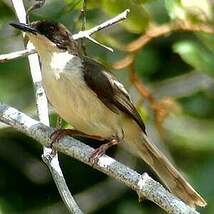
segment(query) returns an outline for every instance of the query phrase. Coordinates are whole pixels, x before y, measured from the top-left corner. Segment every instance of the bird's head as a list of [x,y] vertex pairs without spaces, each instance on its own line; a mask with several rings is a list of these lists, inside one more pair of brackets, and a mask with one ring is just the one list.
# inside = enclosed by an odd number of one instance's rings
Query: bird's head
[[11,23],[10,25],[26,33],[30,40],[33,44],[39,53],[40,52],[50,50],[59,49],[63,51],[78,52],[78,48],[76,42],[73,40],[71,32],[63,25],[59,23],[48,21],[38,21],[34,22],[30,23],[32,24],[15,23]]

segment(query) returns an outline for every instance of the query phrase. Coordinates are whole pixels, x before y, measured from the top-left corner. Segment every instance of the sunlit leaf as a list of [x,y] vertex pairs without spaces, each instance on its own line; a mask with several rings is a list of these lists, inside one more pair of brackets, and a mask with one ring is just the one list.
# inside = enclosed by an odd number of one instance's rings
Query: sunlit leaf
[[124,10],[126,9],[130,9],[130,13],[127,20],[122,23],[123,26],[128,30],[132,32],[139,33],[143,32],[148,25],[149,21],[149,17],[148,14],[141,4],[136,3],[135,1],[129,0],[103,0],[103,9],[105,12],[107,14],[111,16],[116,15],[120,13]]
[[202,21],[211,20],[212,18],[212,9],[211,5],[208,0],[165,0],[165,5],[171,19],[178,19],[183,20],[187,19],[193,21]]
[[182,20],[186,18],[186,12],[182,7],[180,0],[165,0],[165,6],[171,19],[182,19]]
[[201,72],[204,72],[214,77],[214,54],[201,45],[198,44],[198,43],[191,41],[182,41],[177,43],[176,43],[173,48],[175,52],[179,54],[185,62],[189,64],[195,68],[197,70]]
[[190,14],[193,16],[198,18],[198,19],[206,21],[206,20],[211,19],[212,19],[212,7],[210,1],[206,0],[180,0],[181,2],[182,7]]

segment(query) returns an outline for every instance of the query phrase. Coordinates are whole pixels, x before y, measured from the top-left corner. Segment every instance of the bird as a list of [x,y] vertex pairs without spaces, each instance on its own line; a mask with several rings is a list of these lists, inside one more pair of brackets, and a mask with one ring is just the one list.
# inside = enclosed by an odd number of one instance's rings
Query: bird
[[149,139],[146,132],[145,126],[128,93],[122,83],[117,80],[113,74],[101,64],[93,59],[83,55],[77,42],[73,39],[72,34],[63,24],[52,21],[40,20],[28,24],[20,23],[11,23],[12,26],[24,32],[35,47],[40,58],[42,78],[42,82],[49,101],[59,115],[75,129],[67,130],[66,134],[83,136],[94,139],[101,140],[107,140],[107,142],[96,149],[92,156],[94,158],[99,158],[111,146],[123,142],[133,149],[138,156],[142,159],[152,168],[169,190],[191,207],[202,206],[206,206],[206,201],[196,191],[158,148]]

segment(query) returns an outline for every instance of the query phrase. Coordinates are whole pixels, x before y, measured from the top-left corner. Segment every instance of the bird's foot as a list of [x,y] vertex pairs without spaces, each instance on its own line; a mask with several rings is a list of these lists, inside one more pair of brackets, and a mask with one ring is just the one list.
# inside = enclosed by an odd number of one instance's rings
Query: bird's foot
[[53,146],[54,144],[59,142],[59,140],[61,140],[66,134],[66,129],[59,129],[55,130],[50,136],[50,140],[51,139],[50,145],[49,145],[52,150],[51,152],[53,156],[54,155],[56,154],[56,151],[54,147]]
[[98,136],[90,135],[88,135],[80,131],[73,129],[58,129],[54,131],[50,136],[51,141],[50,146],[51,150],[52,148],[53,153],[56,153],[55,149],[53,147],[54,143],[58,143],[59,141],[60,140],[66,136],[67,134],[67,136],[76,137],[81,137],[91,139],[102,141],[104,140],[104,139]]
[[111,147],[118,144],[120,141],[116,138],[113,139],[109,141],[109,142],[102,145],[96,149],[94,151],[90,157],[89,161],[93,164],[97,163],[98,159]]

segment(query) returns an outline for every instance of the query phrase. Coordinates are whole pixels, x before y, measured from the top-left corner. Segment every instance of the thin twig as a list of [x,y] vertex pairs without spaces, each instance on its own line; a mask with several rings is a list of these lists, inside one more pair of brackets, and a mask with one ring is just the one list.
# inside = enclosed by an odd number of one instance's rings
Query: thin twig
[[155,105],[156,101],[155,99],[150,92],[142,83],[138,78],[136,72],[135,68],[134,63],[131,63],[129,66],[129,78],[135,87],[136,87],[140,94],[148,100],[152,106]]
[[113,49],[110,48],[100,43],[91,37],[91,35],[103,29],[111,26],[127,18],[128,14],[130,11],[131,10],[127,9],[125,11],[113,18],[89,30],[83,31],[78,32],[80,33],[75,34],[72,36],[74,40],[80,39],[82,38],[86,38],[103,47],[113,52]]
[[214,34],[214,27],[206,24],[194,24],[188,21],[177,21],[179,22],[158,26],[152,27],[147,30],[145,34],[144,34],[139,38],[133,42],[129,43],[126,49],[129,52],[133,52],[137,51],[143,47],[152,40],[158,37],[160,37],[164,35],[166,35],[173,32],[181,31],[200,32],[204,32],[210,34]]
[[[62,173],[59,163],[58,158],[58,154],[54,155],[56,156],[51,155],[51,149],[44,146],[43,149],[43,153],[42,158],[43,160],[47,165],[51,173],[60,194],[64,202],[71,213],[75,213],[82,214],[82,212],[75,201],[70,192],[68,188]],[[46,97],[42,83],[41,71],[40,66],[39,59],[37,54],[33,54],[28,56],[29,64],[35,90],[36,99],[38,115],[41,122],[49,126],[48,107],[47,97]],[[14,6],[17,17],[21,23],[26,23],[26,14],[24,6],[23,1],[20,1],[12,0],[13,6]],[[29,50],[35,49],[32,43],[28,41],[27,45],[27,49],[31,49]],[[22,12],[21,14],[19,13]]]
[[144,85],[139,79],[135,71],[134,65],[134,61],[138,52],[150,42],[154,39],[162,36],[167,35],[173,32],[181,31],[200,32],[204,32],[210,34],[214,34],[214,27],[206,24],[194,24],[188,21],[176,21],[178,22],[156,26],[151,26],[144,34],[134,41],[128,44],[124,49],[125,51],[129,53],[126,57],[114,63],[112,67],[118,70],[126,68],[130,69],[129,70],[129,74],[130,80],[141,95],[148,100],[155,114],[155,118],[156,124],[161,135],[162,127],[162,123],[170,111],[167,105],[166,106],[165,97],[162,101],[157,101],[152,95],[152,94]]
[[[178,214],[182,213],[185,214],[197,214],[199,213],[187,205],[175,196],[169,192],[159,183],[155,181],[145,173],[141,176],[140,174],[124,165],[109,157],[106,154],[99,158],[97,163],[93,164],[90,161],[91,154],[94,152],[94,149],[75,139],[70,137],[65,137],[56,144],[54,144],[54,148],[58,151],[81,161],[116,179],[122,183],[126,185],[132,189],[137,192],[140,198],[145,198],[155,203],[163,209],[169,213]],[[31,118],[15,109],[4,104],[0,104],[0,120],[8,124],[12,127],[38,141],[44,146],[48,145],[50,141],[50,135],[55,131],[51,128]]]
[[130,11],[131,10],[127,9],[126,10],[122,12],[122,13],[111,19],[89,30],[85,31],[85,35],[86,33],[89,37],[90,36],[94,33],[104,29],[105,28],[109,27],[113,25],[126,19]]
[[163,132],[162,125],[162,124],[164,120],[169,114],[170,113],[175,110],[175,109],[171,107],[175,106],[172,98],[166,96],[159,100],[156,99],[152,94],[148,88],[144,85],[142,81],[138,78],[137,73],[135,69],[134,62],[133,62],[128,66],[129,74],[129,78],[130,80],[133,84],[142,97],[143,97],[148,100],[149,103],[151,107],[154,112],[155,122],[156,125],[160,135],[162,135],[162,130]]
[[[96,33],[96,32],[108,27],[121,21],[127,18],[127,16],[129,12],[128,8],[127,10],[115,17],[93,28],[89,30],[83,31],[78,32],[80,33],[75,34],[72,36],[74,40],[77,40],[82,38],[86,38],[94,42],[111,51],[113,51],[114,50],[110,48],[102,44],[101,44],[92,38],[91,37],[92,34]],[[7,54],[0,55],[0,63],[3,62],[15,59],[20,57],[24,57],[32,54],[36,52],[34,48],[33,50],[25,50],[17,52],[17,55],[15,54],[16,52],[11,53]],[[24,23],[25,19],[25,17],[21,14],[17,14],[17,15],[19,18],[20,16],[19,21]],[[23,11],[23,10],[24,9],[20,10]]]
[[35,0],[36,2],[29,8],[28,9],[26,13],[26,19],[28,19],[29,14],[33,11],[39,9],[44,6],[45,2],[45,0]]
[[156,26],[152,26],[143,34],[137,39],[135,41],[131,42],[125,47],[124,46],[124,51],[126,51],[129,53],[125,58],[118,61],[113,65],[113,68],[118,69],[122,69],[128,67],[133,61],[135,57],[135,56],[138,52],[140,50],[150,42],[156,38],[175,32],[202,32],[210,34],[214,34],[214,27],[210,25],[201,23],[196,24],[186,21],[177,21],[176,23],[164,24],[165,25]]
[[18,51],[7,54],[4,54],[0,55],[0,63],[2,63],[12,60],[23,57],[36,53],[36,50],[34,49],[25,49],[27,50]]
[[83,0],[83,5],[81,11],[82,22],[82,26],[81,30],[84,31],[85,31],[86,27],[86,18],[87,4],[87,0]]
[[[160,26],[153,26],[148,29],[146,33],[145,33],[140,37],[136,40],[127,45],[128,46],[123,49],[128,52],[132,53],[125,58],[115,63],[113,66],[114,69],[122,69],[129,66],[133,61],[134,57],[133,55],[136,54],[138,50],[142,48],[147,44],[154,39],[170,33],[172,32],[181,31],[199,32],[203,32],[211,34],[214,34],[214,29],[212,26],[205,24],[197,24],[197,25],[187,22],[179,22],[181,23],[167,24]],[[127,10],[112,19],[109,20],[89,30],[84,31],[80,31],[79,33],[73,35],[73,39],[88,38],[94,33],[112,25],[125,19],[126,19],[129,12],[128,8]],[[26,52],[26,53],[27,54],[22,56],[30,55],[32,53],[30,52]],[[2,60],[4,60],[4,55],[3,54],[0,58],[3,58]],[[21,56],[23,55],[17,56],[19,57],[23,57]],[[15,59],[16,57],[15,57],[11,59]]]
[[[87,0],[83,0],[83,4],[82,8],[80,12],[80,18],[82,22],[82,24],[81,31],[85,31],[86,27],[86,18],[87,4]],[[83,38],[81,39],[80,40],[81,49],[82,49],[84,55],[87,56],[86,47],[84,42],[84,38]]]
[[87,38],[87,39],[102,47],[112,52],[113,52],[113,49],[99,42],[92,38],[92,37],[89,36],[85,38]]

